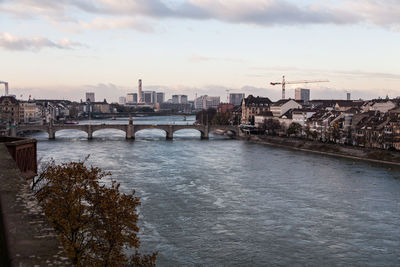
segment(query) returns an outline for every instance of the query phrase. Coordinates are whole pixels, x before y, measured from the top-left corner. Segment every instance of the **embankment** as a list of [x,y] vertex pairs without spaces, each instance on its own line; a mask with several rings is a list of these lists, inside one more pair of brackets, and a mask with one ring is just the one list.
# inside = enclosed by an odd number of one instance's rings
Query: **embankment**
[[288,149],[292,149],[326,155],[343,157],[351,159],[363,160],[378,163],[400,166],[400,152],[391,151],[371,148],[365,148],[332,144],[294,138],[290,138],[275,136],[260,136],[252,135],[254,136],[240,138],[251,142],[270,145]]

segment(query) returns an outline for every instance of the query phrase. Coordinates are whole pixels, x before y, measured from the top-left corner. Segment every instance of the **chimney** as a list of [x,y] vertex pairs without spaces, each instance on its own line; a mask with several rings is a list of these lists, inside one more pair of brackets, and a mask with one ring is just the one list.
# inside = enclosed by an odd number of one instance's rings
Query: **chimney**
[[8,96],[9,94],[8,82],[5,82],[5,96]]
[[138,93],[137,100],[138,98],[138,103],[142,103],[143,102],[142,95],[142,81],[140,78],[138,81]]

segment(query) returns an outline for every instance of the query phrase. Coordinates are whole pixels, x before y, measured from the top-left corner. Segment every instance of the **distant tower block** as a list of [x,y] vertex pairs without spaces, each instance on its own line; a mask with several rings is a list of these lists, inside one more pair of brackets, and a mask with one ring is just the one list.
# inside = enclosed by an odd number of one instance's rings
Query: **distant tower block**
[[140,78],[138,81],[138,94],[137,99],[138,97],[138,103],[142,103],[143,102],[142,85],[142,81]]
[[347,93],[347,100],[351,100],[351,93]]
[[5,86],[5,96],[8,96],[9,94],[8,82],[0,81],[0,84],[4,84]]

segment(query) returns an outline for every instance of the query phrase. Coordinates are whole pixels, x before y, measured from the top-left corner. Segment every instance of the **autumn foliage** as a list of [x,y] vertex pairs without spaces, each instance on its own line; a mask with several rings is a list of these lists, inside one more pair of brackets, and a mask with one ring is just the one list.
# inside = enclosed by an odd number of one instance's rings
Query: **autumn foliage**
[[148,255],[141,255],[138,251],[140,244],[138,233],[139,229],[137,225],[138,219],[137,208],[140,204],[139,198],[134,196],[134,191],[130,195],[119,192],[120,185],[114,181],[108,186],[100,183],[101,178],[111,175],[98,168],[86,166],[84,160],[57,165],[53,162],[46,166],[33,185],[38,199],[44,208],[45,214],[59,235],[67,253],[75,266],[155,266],[156,254]]

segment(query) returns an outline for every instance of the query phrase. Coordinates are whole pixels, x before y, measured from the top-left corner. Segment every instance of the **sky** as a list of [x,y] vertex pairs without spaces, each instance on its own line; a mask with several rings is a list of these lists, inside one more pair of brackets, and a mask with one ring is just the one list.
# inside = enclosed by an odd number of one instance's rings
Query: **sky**
[[187,94],[191,100],[197,95],[220,96],[222,101],[226,100],[227,91],[264,96],[277,100],[281,98],[281,86],[271,86],[269,82],[280,82],[284,74],[287,81],[310,80],[330,80],[325,83],[287,85],[287,97],[294,97],[294,87],[311,88],[311,99],[344,99],[349,91],[354,99],[367,99],[400,96],[400,0],[161,0],[0,0],[0,80],[9,82],[10,92],[20,98],[52,98],[78,100],[85,98],[85,92],[96,92],[96,101],[106,98],[110,103],[131,92],[137,92],[137,80],[142,78],[144,90],[165,91],[167,98],[174,94]]

